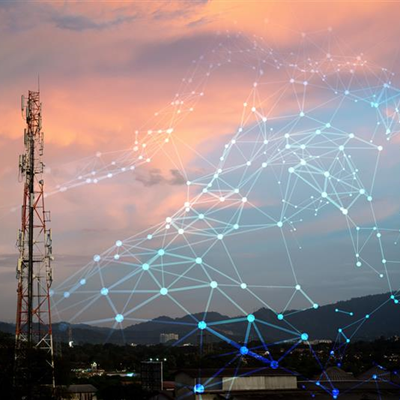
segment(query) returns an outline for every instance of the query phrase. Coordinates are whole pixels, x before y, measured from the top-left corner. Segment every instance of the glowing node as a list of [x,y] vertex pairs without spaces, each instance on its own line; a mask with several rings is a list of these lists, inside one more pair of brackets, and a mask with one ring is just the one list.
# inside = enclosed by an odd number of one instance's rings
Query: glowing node
[[301,286],[300,285],[296,285],[295,288],[297,290],[301,290]]
[[326,192],[322,192],[321,195],[323,198],[327,198],[327,193]]
[[184,232],[184,230],[182,229],[178,229],[178,233],[181,234],[185,233]]
[[115,254],[114,257],[115,260],[119,260],[120,259],[120,255],[119,254]]
[[160,294],[164,296],[167,295],[168,291],[168,289],[164,287],[160,289]]
[[159,249],[158,251],[158,255],[161,256],[163,256],[165,254],[165,250],[163,249]]
[[282,221],[278,221],[277,224],[277,226],[281,228],[283,225]]
[[70,297],[70,293],[66,291],[66,293],[65,291],[63,295],[64,297],[65,298],[69,298]]
[[295,169],[292,167],[291,166],[288,170],[289,173],[294,173]]
[[207,325],[205,321],[201,321],[198,323],[198,327],[201,331],[202,330],[206,329]]
[[249,322],[251,323],[255,321],[255,316],[251,314],[250,313],[247,317],[248,322]]
[[303,341],[307,341],[309,337],[307,333],[302,333],[301,336],[301,340]]
[[247,197],[243,197],[242,200],[243,203],[246,203],[247,201]]
[[313,306],[314,309],[318,309],[319,307],[320,306],[316,303],[314,303]]
[[239,229],[239,225],[238,224],[234,224],[233,227],[235,230]]
[[100,292],[101,292],[101,295],[106,296],[107,296],[109,291],[108,290],[107,288],[102,288]]
[[204,214],[199,214],[198,218],[200,219],[204,219]]
[[169,223],[173,220],[172,219],[171,217],[167,217],[166,220],[167,223]]
[[283,320],[284,318],[283,314],[278,314],[277,317],[278,320]]
[[218,284],[216,281],[212,281],[211,283],[210,281],[210,287],[214,289],[217,288]]
[[330,175],[331,174],[327,171],[325,171],[324,174],[324,176],[328,178]]
[[347,215],[348,214],[348,210],[345,208],[341,208],[341,210],[343,214],[343,215]]
[[240,349],[240,353],[243,355],[247,355],[249,351],[247,347],[246,346],[242,346]]
[[218,234],[217,237],[217,239],[222,240],[223,239],[223,235],[222,234]]
[[203,385],[201,384],[196,384],[193,388],[193,392],[196,393],[204,393],[204,389],[205,390]]
[[80,285],[85,285],[86,283],[86,279],[81,279],[80,281]]
[[93,258],[93,259],[95,262],[99,262],[101,258],[101,256],[99,255],[95,255]]
[[121,247],[122,245],[122,241],[121,240],[117,240],[115,244],[116,244],[117,247]]
[[272,361],[271,361],[270,365],[272,369],[277,369],[279,368],[279,364],[278,361],[274,361],[276,360]]
[[300,117],[304,117],[305,115],[305,114],[302,110],[299,114]]
[[241,289],[246,289],[247,288],[247,284],[245,283],[241,283],[240,285]]
[[145,263],[142,265],[142,269],[145,271],[149,270],[149,266],[150,268],[149,264]]
[[197,257],[195,260],[195,261],[197,264],[201,264],[202,262],[202,258],[201,257]]
[[120,323],[124,320],[124,316],[121,314],[117,314],[115,317],[115,321],[119,323]]
[[151,240],[153,236],[150,234],[148,234],[147,237],[148,240]]

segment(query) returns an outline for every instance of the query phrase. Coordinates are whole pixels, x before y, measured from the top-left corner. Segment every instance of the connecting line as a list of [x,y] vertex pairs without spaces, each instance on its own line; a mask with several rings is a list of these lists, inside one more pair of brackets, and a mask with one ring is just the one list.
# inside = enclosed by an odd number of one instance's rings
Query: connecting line
[[[177,310],[191,316],[190,335],[200,330],[201,347],[204,334],[208,332],[236,349],[232,354],[240,363],[247,355],[274,369],[301,342],[308,343],[308,334],[300,332],[292,321],[304,310],[294,303],[297,299],[317,310],[311,294],[296,283],[301,272],[296,264],[301,261],[295,252],[300,247],[312,261],[323,246],[325,237],[332,237],[335,245],[347,232],[345,248],[354,253],[350,263],[334,269],[337,274],[354,267],[360,276],[371,268],[381,279],[374,255],[382,260],[382,268],[391,290],[389,261],[383,255],[392,253],[388,239],[380,234],[388,228],[379,227],[375,213],[380,205],[375,200],[373,190],[377,188],[383,147],[379,145],[396,134],[398,111],[388,133],[388,109],[397,104],[400,94],[387,88],[389,95],[382,97],[382,85],[391,79],[389,73],[379,70],[373,79],[359,71],[366,69],[364,60],[343,56],[326,58],[325,49],[322,59],[314,56],[309,60],[299,53],[284,57],[277,52],[269,52],[261,42],[257,46],[235,48],[235,56],[246,68],[255,69],[257,77],[243,106],[238,126],[229,138],[223,137],[223,150],[216,156],[214,150],[196,151],[205,162],[190,164],[196,172],[186,171],[182,150],[187,151],[184,138],[176,135],[175,129],[203,94],[207,74],[217,68],[208,65],[212,58],[196,63],[193,73],[169,106],[159,112],[151,125],[135,133],[136,140],[129,152],[105,155],[82,170],[79,182],[110,179],[139,165],[152,165],[153,158],[164,156],[179,173],[179,183],[185,186],[180,205],[164,221],[125,240],[120,240],[59,287],[53,294],[62,298],[55,304],[70,314],[74,304],[78,308],[76,317],[82,318],[103,294],[113,315],[108,321],[120,327],[139,309],[152,302],[170,302]],[[342,329],[333,348],[343,358],[350,341],[373,313],[358,320]],[[245,316],[213,322],[206,321],[213,306],[221,307],[224,302]],[[256,304],[265,308],[285,326],[275,325],[247,313]],[[257,351],[285,343],[289,348],[278,360],[258,355]],[[329,265],[338,261],[332,245],[318,271],[336,279]],[[239,343],[226,337],[222,328],[228,324],[237,324],[243,337]],[[260,331],[263,325],[278,336],[291,338],[266,343]],[[251,349],[247,348],[252,324],[262,344]],[[358,115],[363,115],[365,125],[375,127],[371,132],[360,131]],[[262,67],[277,68],[278,78],[258,71]],[[304,238],[300,246],[298,240],[318,232],[318,245]],[[339,393],[323,381],[320,386],[334,397]],[[330,363],[323,364],[310,345],[311,351],[322,372]],[[190,312],[194,308],[204,310],[202,322]],[[317,105],[306,100],[319,93],[324,93]],[[369,218],[375,224],[367,231],[362,222]],[[146,293],[151,298],[139,303],[138,297]],[[352,312],[338,309],[337,313],[353,316]],[[375,236],[379,247],[376,252],[372,247]],[[78,296],[89,297],[87,307]],[[260,244],[270,243],[259,254]],[[272,87],[267,96],[261,90]],[[346,127],[342,126],[340,118],[346,118]],[[226,56],[218,49],[217,58]],[[271,285],[260,285],[266,278]],[[66,187],[77,183],[73,179]],[[295,288],[283,280],[296,284]]]

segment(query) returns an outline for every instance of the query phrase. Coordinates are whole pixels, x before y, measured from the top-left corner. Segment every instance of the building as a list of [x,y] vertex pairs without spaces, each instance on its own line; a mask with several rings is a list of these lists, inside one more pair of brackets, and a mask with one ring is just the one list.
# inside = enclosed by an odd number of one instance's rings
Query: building
[[93,385],[89,384],[80,384],[78,385],[70,385],[67,389],[67,391],[69,395],[68,399],[77,400],[97,400],[97,395],[96,397],[97,390]]
[[290,374],[269,368],[261,368],[257,369],[243,368],[238,371],[234,368],[227,368],[223,370],[201,369],[203,370],[189,369],[178,371],[175,375],[175,394],[177,398],[211,400],[219,398],[225,394],[241,394],[251,392],[255,394],[258,392],[275,391],[297,390],[297,377]]
[[175,333],[161,333],[160,336],[160,343],[164,344],[169,342],[171,341],[175,341],[179,340],[179,335]]
[[163,363],[158,361],[145,361],[141,363],[141,381],[143,390],[146,390],[150,392],[157,391],[163,391]]

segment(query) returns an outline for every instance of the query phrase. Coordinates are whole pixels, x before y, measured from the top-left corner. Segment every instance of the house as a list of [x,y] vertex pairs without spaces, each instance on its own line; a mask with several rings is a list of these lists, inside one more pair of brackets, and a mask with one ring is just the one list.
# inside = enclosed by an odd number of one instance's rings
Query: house
[[97,390],[93,385],[89,384],[79,384],[77,385],[71,385],[67,388],[67,392],[71,395],[70,399],[77,400],[97,400],[97,395],[96,397]]

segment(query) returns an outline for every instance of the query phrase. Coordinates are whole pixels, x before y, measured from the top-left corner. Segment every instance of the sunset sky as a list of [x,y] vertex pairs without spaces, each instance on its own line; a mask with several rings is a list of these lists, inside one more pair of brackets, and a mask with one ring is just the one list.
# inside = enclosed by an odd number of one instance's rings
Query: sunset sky
[[[244,48],[255,37],[278,52],[288,53],[302,47],[305,53],[314,54],[319,48],[340,56],[362,56],[372,65],[385,67],[397,74],[400,69],[399,23],[400,3],[378,1],[188,1],[100,2],[0,2],[0,110],[1,114],[0,145],[0,303],[8,305],[0,309],[0,320],[13,321],[15,314],[16,292],[15,267],[18,256],[15,242],[20,222],[20,204],[22,200],[22,183],[18,182],[18,155],[23,152],[23,120],[20,114],[20,95],[37,88],[39,75],[45,137],[46,191],[53,194],[47,198],[47,208],[51,210],[55,260],[55,283],[59,283],[115,243],[163,221],[180,208],[187,199],[186,181],[213,172],[224,145],[237,128],[254,80],[254,72],[237,61],[223,69],[217,69],[204,83],[200,81],[196,98],[187,98],[193,109],[167,123],[170,113],[169,108],[177,93],[183,93],[190,77],[199,78],[201,70],[195,68],[201,56],[214,63],[225,62],[230,53],[211,52],[222,40],[226,49]],[[337,246],[344,240],[346,225],[338,223],[334,217],[323,222],[312,222],[304,229],[305,242],[318,247],[319,261],[298,257],[298,270],[313,297],[320,304],[361,295],[388,291],[387,284],[378,282],[368,274],[362,277],[346,270],[353,263],[332,249],[332,239]],[[148,130],[167,129],[170,122],[174,125],[174,146],[154,154],[149,164],[92,185],[76,185],[79,175],[111,162],[127,152]],[[386,154],[376,191],[378,195],[377,220],[399,222],[399,183],[400,159],[398,155],[399,140],[395,138]],[[251,254],[262,254],[265,244],[250,237],[245,249]],[[344,263],[340,273],[329,272],[324,281],[314,276],[324,263],[331,272],[337,268],[337,263]],[[259,275],[268,279],[261,268],[248,273],[255,278]],[[266,68],[265,74],[271,74],[277,83],[282,76]],[[277,104],[276,114],[292,103]],[[394,271],[394,285],[399,288],[399,273]],[[394,86],[400,87],[400,79],[395,75],[392,80]],[[390,255],[394,261],[397,255],[394,250]],[[66,184],[70,189],[59,191]],[[260,198],[266,195],[259,189]],[[320,239],[321,231],[327,239]],[[279,270],[275,274],[279,282]]]

